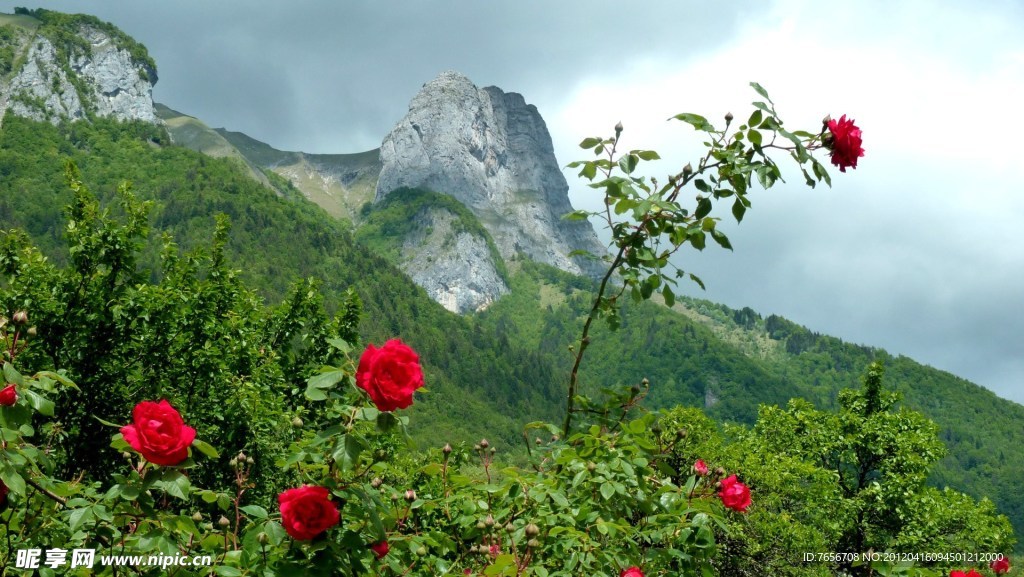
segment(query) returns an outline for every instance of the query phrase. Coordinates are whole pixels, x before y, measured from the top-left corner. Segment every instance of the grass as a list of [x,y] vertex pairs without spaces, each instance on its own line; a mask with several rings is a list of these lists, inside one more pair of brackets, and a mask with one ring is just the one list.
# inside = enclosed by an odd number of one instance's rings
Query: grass
[[30,30],[34,30],[38,28],[41,23],[36,19],[26,15],[20,14],[6,14],[0,13],[0,26],[15,25]]

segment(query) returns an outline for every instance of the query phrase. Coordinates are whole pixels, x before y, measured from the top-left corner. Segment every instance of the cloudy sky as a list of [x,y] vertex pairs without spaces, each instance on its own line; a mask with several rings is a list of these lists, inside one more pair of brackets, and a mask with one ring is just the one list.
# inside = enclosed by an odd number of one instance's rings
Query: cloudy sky
[[[823,116],[848,114],[863,128],[866,153],[857,170],[833,174],[833,189],[807,190],[795,170],[786,171],[790,184],[752,195],[753,207],[742,225],[723,224],[737,250],[686,254],[683,266],[703,277],[709,288],[702,296],[733,306],[780,314],[819,332],[886,349],[971,379],[1007,398],[1024,403],[1024,164],[1019,159],[1021,99],[1024,91],[1024,5],[1018,1],[938,2],[933,0],[836,2],[797,0],[706,2],[648,0],[641,5],[581,0],[499,2],[479,0],[355,1],[178,0],[164,3],[112,0],[44,3],[0,0],[0,9],[10,13],[15,5],[92,13],[119,26],[147,46],[160,67],[155,99],[212,125],[241,131],[281,149],[328,153],[355,152],[376,148],[422,84],[446,69],[459,70],[481,86],[494,85],[523,94],[545,117],[561,164],[580,158],[576,144],[585,136],[607,135],[616,121],[623,121],[625,147],[657,149],[666,160],[651,167],[653,176],[676,170],[697,154],[699,143],[690,127],[664,119],[683,110],[716,119],[730,111],[744,119],[754,96],[747,83],[757,80],[769,90],[789,128],[815,129]],[[590,207],[598,201],[567,172],[576,206]]]

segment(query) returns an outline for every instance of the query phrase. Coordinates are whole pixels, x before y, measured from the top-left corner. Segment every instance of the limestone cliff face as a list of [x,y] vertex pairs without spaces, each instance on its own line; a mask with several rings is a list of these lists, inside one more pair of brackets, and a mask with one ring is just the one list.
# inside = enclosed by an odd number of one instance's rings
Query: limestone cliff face
[[520,94],[504,92],[496,87],[478,88],[464,76],[454,72],[446,72],[424,86],[411,102],[408,113],[384,139],[380,152],[381,170],[376,189],[376,201],[381,201],[392,191],[402,187],[418,187],[448,194],[461,202],[473,212],[491,235],[504,259],[522,255],[573,273],[596,277],[603,271],[599,263],[568,255],[579,248],[599,255],[605,251],[588,222],[563,220],[562,216],[572,210],[568,197],[568,186],[555,158],[550,136],[536,107],[527,104]]
[[158,122],[152,99],[152,89],[157,77],[156,72],[148,63],[139,61],[108,32],[82,23],[75,31],[83,42],[61,51],[46,34],[21,31],[18,49],[24,58],[19,69],[14,71],[8,82],[0,82],[0,120],[8,109],[16,115],[55,123],[88,118],[90,113],[100,117]]
[[414,282],[425,289],[432,299],[451,311],[459,313],[481,312],[501,296],[509,292],[508,286],[498,272],[499,265],[485,238],[457,226],[458,217],[443,208],[421,210],[410,224],[410,232],[403,241],[401,266]]

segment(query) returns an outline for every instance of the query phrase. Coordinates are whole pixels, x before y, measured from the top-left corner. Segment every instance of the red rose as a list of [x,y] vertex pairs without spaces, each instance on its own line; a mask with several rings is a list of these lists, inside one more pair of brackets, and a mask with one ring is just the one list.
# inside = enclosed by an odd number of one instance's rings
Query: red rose
[[719,496],[724,506],[739,512],[744,512],[751,504],[750,490],[746,485],[738,481],[736,475],[731,475],[720,482],[721,487],[719,492]]
[[336,506],[330,499],[329,491],[323,487],[306,485],[298,488],[289,489],[279,494],[278,498],[282,519],[282,524],[287,533],[295,540],[310,540],[340,522],[340,515]]
[[12,406],[16,403],[17,397],[16,386],[13,384],[9,384],[2,390],[0,390],[0,406]]
[[693,464],[693,470],[700,476],[706,476],[708,473],[708,469],[706,465],[703,460],[699,459]]
[[356,375],[357,386],[366,391],[379,411],[392,411],[409,407],[413,401],[413,392],[423,386],[423,376],[418,356],[413,350],[398,339],[392,339],[378,349],[371,344],[367,346],[360,359]]
[[960,571],[954,570],[950,572],[950,577],[982,577],[976,570],[972,568],[967,573]]
[[644,577],[643,572],[637,566],[633,566],[623,570],[620,574],[620,577]]
[[196,430],[184,424],[181,415],[165,399],[158,402],[144,401],[137,404],[133,411],[133,424],[124,426],[120,430],[126,442],[149,462],[159,465],[168,466],[178,465],[188,457],[188,448],[196,437]]
[[378,559],[381,559],[387,555],[389,551],[389,546],[388,541],[384,540],[370,545],[370,548],[375,554]]
[[855,125],[853,120],[847,120],[844,114],[838,121],[830,119],[827,125],[832,137],[825,142],[831,152],[831,161],[833,165],[840,167],[841,172],[845,172],[847,167],[857,168],[857,158],[865,156],[862,146],[862,130]]
[[990,569],[996,574],[1003,574],[1008,573],[1010,569],[1010,565],[1008,557],[1002,557],[996,560],[995,560],[990,563]]

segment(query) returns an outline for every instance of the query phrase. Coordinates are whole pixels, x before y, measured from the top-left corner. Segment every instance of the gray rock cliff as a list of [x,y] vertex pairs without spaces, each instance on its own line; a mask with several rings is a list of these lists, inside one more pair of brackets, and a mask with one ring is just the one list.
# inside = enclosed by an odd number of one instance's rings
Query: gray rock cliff
[[102,117],[158,123],[151,96],[157,73],[147,63],[138,61],[107,32],[83,24],[76,31],[89,48],[62,54],[47,35],[23,33],[19,49],[24,56],[23,63],[7,82],[0,82],[0,120],[8,109],[16,115],[55,123],[88,118],[90,113]]
[[498,266],[485,238],[454,226],[458,217],[443,209],[425,209],[415,216],[403,244],[403,259],[400,265],[416,284],[424,288],[431,298],[449,310],[458,313],[476,312],[483,310],[501,296],[509,292],[508,286],[498,272]]
[[392,191],[402,187],[418,187],[448,194],[461,202],[473,212],[491,235],[502,257],[507,260],[522,255],[573,273],[596,277],[604,271],[601,263],[568,255],[573,251],[583,249],[599,255],[606,251],[588,222],[562,220],[572,209],[568,199],[568,186],[555,158],[550,135],[536,107],[527,104],[520,94],[504,92],[496,87],[478,88],[467,78],[455,72],[446,72],[424,86],[411,102],[408,113],[384,139],[380,152],[381,170],[376,189],[376,201],[381,201]]

